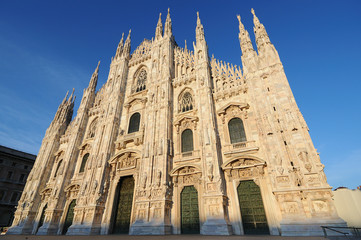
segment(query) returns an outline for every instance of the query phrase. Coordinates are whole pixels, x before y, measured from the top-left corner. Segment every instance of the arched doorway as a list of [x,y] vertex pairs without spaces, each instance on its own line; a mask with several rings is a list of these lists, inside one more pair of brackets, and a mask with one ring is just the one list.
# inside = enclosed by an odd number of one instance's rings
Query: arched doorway
[[237,189],[238,196],[243,225],[244,233],[247,234],[269,234],[269,229],[265,212],[264,208],[261,194],[259,186],[252,180],[246,181],[241,181]]
[[194,186],[185,186],[181,193],[181,233],[184,234],[199,234],[200,230],[199,221],[198,197],[198,195],[197,191]]
[[133,202],[134,184],[134,180],[132,176],[124,177],[120,179],[117,187],[117,191],[115,197],[115,214],[113,223],[113,227],[112,234],[128,234],[130,225],[132,206]]
[[38,225],[36,232],[38,232],[39,228],[43,225],[45,217],[45,211],[47,208],[47,203],[43,208],[40,219]]
[[72,224],[74,216],[74,208],[76,204],[76,200],[74,198],[74,201],[73,199],[69,205],[66,217],[64,224],[63,230],[62,233],[64,235],[67,233],[68,229]]

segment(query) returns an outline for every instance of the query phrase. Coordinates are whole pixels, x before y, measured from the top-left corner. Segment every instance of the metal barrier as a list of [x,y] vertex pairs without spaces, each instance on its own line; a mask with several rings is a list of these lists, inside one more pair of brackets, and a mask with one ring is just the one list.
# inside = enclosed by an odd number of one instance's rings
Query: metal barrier
[[351,230],[352,234],[352,236],[356,236],[357,237],[361,236],[360,232],[361,228],[351,227],[339,227],[325,226],[321,226],[322,230],[323,229],[324,236],[326,239],[327,235],[327,229],[331,231],[333,231],[342,234],[346,237],[351,234],[349,233],[351,232],[343,232],[339,230],[335,230],[338,229],[344,229]]

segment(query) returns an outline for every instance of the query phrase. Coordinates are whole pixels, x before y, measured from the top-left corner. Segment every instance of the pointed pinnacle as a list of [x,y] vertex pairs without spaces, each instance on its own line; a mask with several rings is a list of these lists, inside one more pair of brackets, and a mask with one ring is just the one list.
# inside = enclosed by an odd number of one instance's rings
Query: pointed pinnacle
[[98,64],[95,71],[96,72],[98,73],[99,69],[100,61],[98,61]]
[[159,13],[158,25],[159,24],[161,24],[161,13]]
[[68,90],[62,102],[62,104],[65,103],[66,100],[68,96],[69,92]]
[[185,50],[187,50],[187,41],[185,39]]
[[199,12],[197,10],[197,25],[201,24],[200,17],[199,16]]
[[73,96],[74,92],[75,89],[73,87],[72,92],[69,98],[69,100],[70,102]]

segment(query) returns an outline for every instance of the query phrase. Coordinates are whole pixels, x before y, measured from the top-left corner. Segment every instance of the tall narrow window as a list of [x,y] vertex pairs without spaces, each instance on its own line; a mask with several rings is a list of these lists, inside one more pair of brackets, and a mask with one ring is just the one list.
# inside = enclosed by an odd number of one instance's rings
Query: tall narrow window
[[59,174],[59,170],[62,164],[63,160],[60,160],[57,166],[54,176],[54,178]]
[[181,150],[182,152],[186,152],[193,151],[193,134],[191,130],[189,129],[187,129],[183,131],[181,137]]
[[138,92],[142,91],[146,89],[147,73],[143,68],[139,73],[137,77],[136,84],[136,90],[134,91]]
[[138,113],[134,113],[131,117],[129,121],[129,124],[128,133],[131,133],[139,131],[140,119],[140,114]]
[[95,119],[90,125],[89,127],[88,134],[87,138],[93,138],[95,135],[97,124],[97,119]]
[[89,155],[89,153],[85,154],[82,160],[82,161],[79,172],[80,173],[84,172],[85,168]]
[[180,112],[184,112],[189,111],[193,109],[193,100],[192,96],[190,92],[185,92],[180,100],[179,105],[180,103]]
[[228,126],[230,139],[232,144],[246,141],[246,137],[244,128],[243,121],[239,118],[233,118],[228,122]]

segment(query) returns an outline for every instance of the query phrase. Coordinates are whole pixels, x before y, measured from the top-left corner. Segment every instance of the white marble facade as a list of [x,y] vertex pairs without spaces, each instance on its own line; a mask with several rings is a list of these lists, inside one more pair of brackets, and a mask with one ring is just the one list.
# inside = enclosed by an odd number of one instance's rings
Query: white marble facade
[[[209,56],[203,26],[197,12],[196,40],[191,49],[179,47],[172,34],[172,24],[169,11],[163,27],[160,15],[154,38],[144,41],[130,54],[130,31],[125,41],[121,39],[111,63],[107,82],[96,92],[99,64],[92,76],[89,85],[84,91],[77,114],[71,122],[75,96],[65,97],[45,135],[35,164],[18,205],[13,224],[7,234],[37,234],[41,235],[62,234],[75,235],[108,234],[117,232],[116,218],[125,217],[125,212],[117,213],[122,183],[128,178],[131,199],[125,204],[128,208],[129,234],[139,235],[156,234],[181,234],[187,231],[185,217],[185,202],[191,206],[196,228],[190,230],[209,235],[246,235],[248,230],[246,211],[240,196],[251,187],[259,190],[257,204],[263,206],[264,228],[270,235],[322,235],[321,225],[345,226],[345,222],[338,217],[332,199],[331,187],[327,183],[323,165],[309,135],[307,125],[295,101],[278,54],[263,25],[252,10],[257,51],[253,47],[248,32],[244,27],[239,16],[239,38],[242,55],[242,68]],[[183,199],[185,188],[193,198],[193,202]]]

